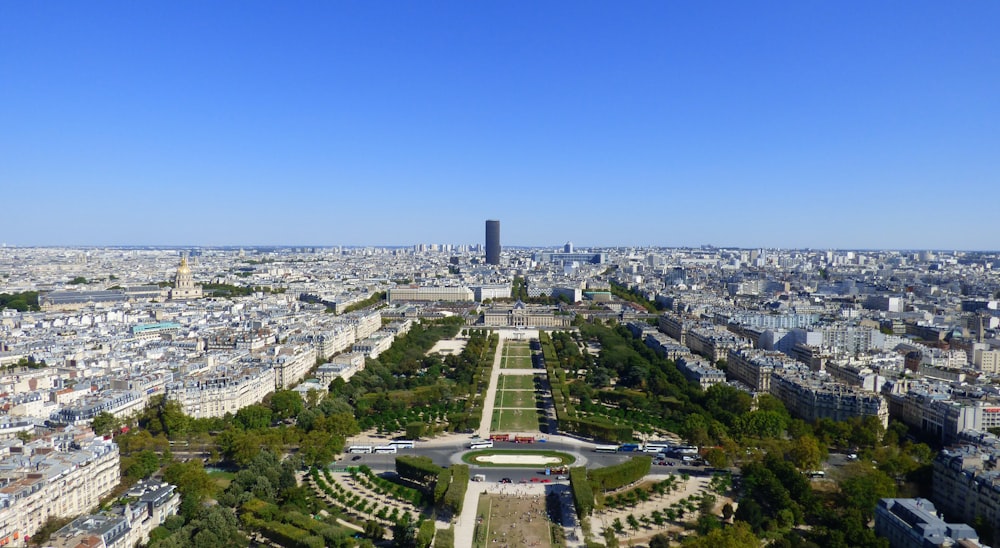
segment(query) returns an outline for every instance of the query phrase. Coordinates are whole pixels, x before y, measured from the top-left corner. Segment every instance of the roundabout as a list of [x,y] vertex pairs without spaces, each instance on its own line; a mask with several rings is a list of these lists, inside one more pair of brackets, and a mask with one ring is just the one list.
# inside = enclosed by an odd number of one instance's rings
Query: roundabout
[[573,455],[559,451],[543,450],[498,450],[488,449],[468,452],[462,455],[462,461],[468,464],[484,467],[517,467],[536,468],[540,466],[567,466],[575,463],[577,459]]

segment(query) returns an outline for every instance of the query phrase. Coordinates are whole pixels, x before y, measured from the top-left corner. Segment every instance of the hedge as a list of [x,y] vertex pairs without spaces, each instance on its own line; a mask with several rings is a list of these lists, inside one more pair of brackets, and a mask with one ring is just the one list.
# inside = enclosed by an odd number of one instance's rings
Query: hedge
[[446,468],[439,473],[437,479],[434,489],[433,500],[435,505],[439,506],[443,505],[446,492],[450,485],[452,476],[452,472],[450,468]]
[[429,548],[433,539],[435,532],[435,524],[433,520],[427,520],[420,523],[417,534],[416,544],[418,548]]
[[587,476],[587,471],[585,467],[574,467],[569,470],[570,485],[573,493],[574,501],[577,510],[578,516],[582,519],[591,514],[594,506],[594,496],[592,486]]
[[628,461],[612,466],[593,469],[588,472],[588,477],[594,490],[605,492],[636,482],[649,473],[651,467],[652,457],[644,455],[634,457]]
[[469,466],[464,464],[451,465],[452,474],[450,484],[444,496],[444,506],[449,509],[456,515],[460,514],[462,510],[464,500],[470,477]]
[[425,485],[429,485],[441,472],[443,468],[433,463],[429,457],[423,456],[418,456],[402,455],[395,458],[397,474],[401,477],[412,480]]

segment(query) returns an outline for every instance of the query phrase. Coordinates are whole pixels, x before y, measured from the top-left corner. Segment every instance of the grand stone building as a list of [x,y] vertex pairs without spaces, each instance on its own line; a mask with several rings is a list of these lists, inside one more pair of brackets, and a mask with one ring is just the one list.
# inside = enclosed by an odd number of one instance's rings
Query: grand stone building
[[187,257],[183,257],[176,273],[174,286],[170,291],[169,300],[183,300],[198,299],[203,296],[202,286],[194,284],[192,273],[187,261]]
[[562,311],[558,307],[540,306],[528,306],[519,300],[512,306],[492,306],[483,312],[482,324],[488,326],[541,327],[568,327],[572,325],[573,315]]

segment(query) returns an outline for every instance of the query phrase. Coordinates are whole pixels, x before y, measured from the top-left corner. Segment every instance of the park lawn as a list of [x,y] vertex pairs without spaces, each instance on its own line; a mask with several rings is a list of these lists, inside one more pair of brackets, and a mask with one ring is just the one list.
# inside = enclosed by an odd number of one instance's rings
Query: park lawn
[[473,547],[484,548],[496,546],[515,546],[552,547],[550,525],[546,511],[544,496],[522,497],[508,495],[483,493],[480,497],[477,512],[477,521]]
[[531,356],[531,351],[527,344],[520,344],[522,345],[505,346],[504,351],[505,356]]
[[494,411],[491,430],[502,432],[539,432],[537,409],[499,409]]
[[532,390],[503,390],[500,394],[499,408],[535,408],[535,392]]
[[492,449],[474,450],[463,454],[461,458],[464,463],[487,467],[531,468],[538,469],[543,466],[535,463],[527,464],[515,464],[511,463],[495,464],[490,463],[479,460],[480,458],[493,455],[527,455],[545,457],[553,457],[559,459],[559,463],[553,463],[547,466],[570,466],[576,462],[576,458],[572,455],[559,451],[540,449],[529,449],[526,445],[524,449]]
[[535,389],[533,376],[525,375],[500,375],[500,389],[505,390],[533,390]]
[[513,356],[513,357],[504,357],[502,368],[513,369],[530,369],[533,367],[530,356]]
[[218,491],[220,493],[227,488],[235,476],[236,473],[218,470],[216,470],[208,473],[208,476],[216,483]]

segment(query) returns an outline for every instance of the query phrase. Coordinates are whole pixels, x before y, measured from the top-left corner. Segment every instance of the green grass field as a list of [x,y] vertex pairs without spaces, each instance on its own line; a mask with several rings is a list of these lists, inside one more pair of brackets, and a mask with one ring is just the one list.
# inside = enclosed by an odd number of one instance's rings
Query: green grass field
[[534,391],[518,390],[505,390],[499,393],[497,408],[534,408],[536,405]]
[[533,376],[523,375],[501,375],[499,379],[499,388],[503,390],[535,390]]
[[473,464],[488,467],[501,467],[532,468],[537,469],[544,466],[537,464],[519,464],[507,463],[497,464],[484,460],[479,460],[485,457],[496,455],[525,455],[557,458],[559,462],[552,462],[547,466],[568,466],[576,463],[576,458],[572,455],[564,452],[540,449],[528,449],[527,446],[523,449],[492,449],[476,450],[467,452],[462,455],[462,461],[468,464]]
[[484,548],[498,546],[511,546],[552,547],[550,525],[546,512],[544,496],[526,497],[518,497],[495,494],[481,494],[477,511],[477,523],[474,535],[474,548]]
[[533,409],[498,409],[494,411],[491,423],[491,431],[496,432],[538,432],[539,428],[537,410]]
[[510,356],[503,359],[501,367],[503,369],[532,369],[532,365],[530,356]]

